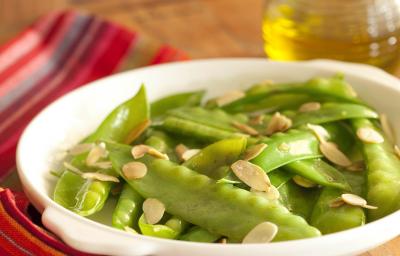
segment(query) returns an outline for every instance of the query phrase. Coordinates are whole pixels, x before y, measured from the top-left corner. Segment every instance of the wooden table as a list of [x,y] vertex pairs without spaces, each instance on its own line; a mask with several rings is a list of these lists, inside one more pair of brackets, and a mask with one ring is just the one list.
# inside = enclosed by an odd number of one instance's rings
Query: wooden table
[[[20,18],[0,23],[0,44],[13,36],[35,18],[28,15],[32,13],[33,7],[37,11],[31,16],[37,16],[48,9],[65,7],[88,11],[119,23],[157,41],[167,43],[185,51],[193,58],[228,57],[264,57],[261,34],[261,21],[263,0],[135,0],[53,0],[56,7],[47,5],[40,8],[40,4],[46,1],[24,0],[0,0],[0,19],[5,10],[10,17],[16,16]],[[400,256],[400,236],[390,242],[366,253],[361,256]]]

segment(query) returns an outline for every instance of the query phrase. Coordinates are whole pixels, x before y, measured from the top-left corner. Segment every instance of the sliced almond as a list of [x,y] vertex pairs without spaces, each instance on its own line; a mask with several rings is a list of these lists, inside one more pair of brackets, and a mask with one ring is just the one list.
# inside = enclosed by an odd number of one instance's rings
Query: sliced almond
[[380,114],[379,118],[380,120],[381,126],[383,131],[387,136],[387,137],[392,143],[395,142],[395,135],[394,130],[392,126],[389,121],[389,120],[385,114]]
[[105,181],[114,182],[118,183],[119,181],[120,180],[116,177],[109,175],[101,173],[95,172],[86,172],[82,174],[81,177],[85,179],[93,179],[101,181]]
[[244,160],[248,161],[255,158],[256,157],[262,152],[263,152],[265,148],[267,148],[268,145],[264,143],[260,143],[262,144],[257,144],[253,146],[246,150],[244,154],[243,159]]
[[276,224],[269,222],[262,222],[253,228],[244,238],[242,242],[243,243],[268,243],[272,241],[278,232],[278,227]]
[[135,179],[139,179],[143,177],[147,174],[147,166],[144,164],[140,162],[136,162],[134,161],[126,164],[122,167],[122,172],[127,179],[130,180]]
[[75,145],[74,147],[69,150],[68,149],[68,154],[73,156],[78,155],[85,153],[89,151],[93,148],[94,144],[92,143],[83,143],[81,144]]
[[272,117],[269,122],[267,128],[266,133],[267,135],[271,135],[277,132],[283,132],[289,129],[292,125],[292,120],[284,115],[283,115],[278,112],[276,112]]
[[264,192],[256,190],[256,189],[251,188],[250,191],[254,193],[259,196],[261,196],[269,200],[276,200],[280,198],[280,194],[278,189],[275,186],[271,185],[268,190],[269,191]]
[[342,152],[340,150],[337,146],[337,145],[331,142],[321,142],[319,148],[322,153],[327,159],[333,163],[338,165],[344,167],[350,166],[352,163],[346,155]]
[[255,136],[259,135],[258,131],[253,128],[252,127],[242,123],[234,121],[233,123],[232,121],[232,125],[236,128],[245,133],[250,135]]
[[112,168],[112,162],[110,161],[105,161],[101,162],[97,162],[92,165],[92,167],[98,168],[101,169],[108,169]]
[[263,121],[265,117],[264,115],[259,114],[255,116],[249,120],[249,124],[252,125],[259,125],[263,124]]
[[137,231],[132,228],[128,226],[124,226],[124,230],[129,233],[137,235],[138,234],[139,234]]
[[258,166],[247,161],[242,160],[238,160],[230,166],[236,176],[242,181],[250,187],[259,191],[268,191],[268,190],[271,185],[271,183],[267,175],[264,171],[263,169]]
[[364,161],[357,161],[355,162],[354,162],[350,165],[346,167],[346,170],[355,172],[359,171],[363,171],[365,168],[365,166]]
[[94,164],[102,158],[106,157],[108,154],[106,147],[104,143],[100,143],[99,145],[96,145],[90,150],[88,155],[86,159],[86,163],[88,166],[92,166]]
[[151,121],[149,120],[145,120],[134,129],[129,134],[124,142],[126,144],[130,144],[146,131],[147,128],[151,125]]
[[307,124],[308,129],[310,129],[314,134],[320,142],[324,142],[328,140],[330,137],[330,136],[326,129],[323,127],[319,125],[309,124]]
[[179,144],[175,147],[175,151],[178,157],[181,161],[184,161],[183,156],[184,153],[188,150],[190,150],[183,144]]
[[227,92],[227,93],[220,97],[216,99],[216,102],[219,107],[226,105],[235,101],[239,99],[244,97],[245,95],[246,94],[242,91],[238,90],[234,90],[234,91]]
[[199,153],[201,151],[198,149],[190,149],[186,151],[182,154],[182,159],[185,161],[189,160],[191,158],[195,155]]
[[397,157],[400,159],[400,148],[396,145],[394,145],[394,151]]
[[348,194],[343,194],[341,195],[341,199],[347,204],[355,206],[358,206],[369,209],[376,209],[379,207],[368,205],[366,200],[363,198],[357,195],[353,194],[350,194],[346,193]]
[[64,162],[63,165],[66,169],[78,175],[82,175],[83,172],[76,167],[71,164],[67,162]]
[[131,149],[131,153],[134,159],[138,159],[144,156],[148,152],[151,147],[150,147],[147,145],[142,144],[140,145],[136,145]]
[[163,203],[160,201],[154,198],[147,198],[143,203],[142,207],[145,219],[148,224],[152,224],[152,225],[157,223],[161,220],[163,216],[165,211],[165,207]]
[[297,175],[296,175],[293,177],[293,181],[298,185],[305,188],[309,188],[316,187],[317,185],[317,184],[301,176]]
[[302,104],[299,109],[299,112],[307,112],[316,111],[320,109],[321,108],[321,104],[318,102],[309,102]]
[[341,199],[343,198],[337,198],[333,200],[332,200],[329,205],[329,207],[334,208],[336,208],[341,206],[346,203]]
[[161,152],[153,148],[151,148],[148,150],[148,154],[152,156],[160,159],[169,160],[169,159],[168,155]]
[[362,141],[368,143],[380,143],[384,142],[384,139],[382,135],[378,132],[372,128],[368,127],[363,127],[358,129],[357,129],[356,133],[358,138]]

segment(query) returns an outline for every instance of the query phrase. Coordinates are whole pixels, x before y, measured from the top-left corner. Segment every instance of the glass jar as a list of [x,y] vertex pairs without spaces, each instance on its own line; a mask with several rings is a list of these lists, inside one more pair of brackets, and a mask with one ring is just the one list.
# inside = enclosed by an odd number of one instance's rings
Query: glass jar
[[263,35],[265,42],[265,51],[271,59],[282,60],[301,60],[319,58],[335,59],[370,64],[392,71],[397,67],[399,61],[400,43],[400,0],[266,0],[263,24]]

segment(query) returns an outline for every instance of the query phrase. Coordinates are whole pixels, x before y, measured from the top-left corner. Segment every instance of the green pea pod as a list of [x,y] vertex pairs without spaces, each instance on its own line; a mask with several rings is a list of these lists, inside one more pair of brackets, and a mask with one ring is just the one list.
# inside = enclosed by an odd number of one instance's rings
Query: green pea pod
[[337,207],[331,207],[330,204],[344,193],[343,191],[339,189],[325,187],[322,191],[313,210],[311,218],[310,224],[319,229],[323,234],[327,234],[349,229],[360,226],[365,224],[365,215],[363,210],[361,207],[353,206],[345,204],[341,206]]
[[[367,191],[366,198],[369,204],[379,207],[375,210],[368,210],[368,220],[371,221],[381,218],[400,209],[400,161],[394,152],[393,146],[386,140],[382,143],[368,143],[360,141],[367,169]],[[370,128],[382,134],[370,120],[364,119],[353,119],[352,124],[355,134],[359,128]]]
[[296,130],[291,130],[285,133],[278,133],[273,135],[272,137],[263,139],[263,140],[268,146],[255,158],[251,162],[261,167],[267,173],[286,164],[299,160],[315,158],[321,157],[319,150],[319,143],[315,136],[310,131]]
[[293,127],[298,127],[305,124],[309,123],[314,124],[321,124],[329,122],[337,121],[356,118],[378,118],[378,114],[376,112],[365,106],[357,104],[345,103],[340,103],[331,102],[327,103],[324,103],[319,110],[304,112],[296,112],[293,116],[289,115],[293,122]]
[[195,122],[201,124],[220,129],[235,132],[239,131],[234,127],[232,126],[232,122],[235,121],[241,123],[247,123],[248,119],[247,115],[241,114],[231,115],[220,109],[215,109],[211,110],[205,109],[201,107],[197,107],[193,108],[185,108],[175,109],[168,111],[168,115],[176,117]]
[[350,127],[346,124],[342,122],[334,122],[332,123],[327,123],[322,125],[329,134],[329,141],[331,141],[337,144],[340,150],[346,154],[346,155],[350,156],[354,150],[355,141],[353,133]]
[[343,174],[338,170],[324,161],[320,159],[305,159],[307,160],[296,161],[289,163],[282,168],[293,173],[301,176],[317,184],[324,186],[337,188],[349,191],[351,189]]
[[156,224],[152,225],[153,224],[148,224],[145,219],[143,213],[142,215],[139,219],[138,225],[139,225],[140,230],[143,235],[162,238],[169,239],[174,239],[179,236],[179,232],[168,226],[160,224]]
[[294,175],[282,169],[278,169],[274,171],[269,173],[268,176],[270,180],[272,185],[279,189],[282,186],[291,180]]
[[175,216],[166,221],[165,225],[176,231],[178,234],[178,235],[185,231],[185,230],[189,225],[189,223],[183,220],[182,219]]
[[352,193],[358,195],[362,197],[364,197],[365,192],[366,182],[365,172],[363,171],[356,171],[358,172],[343,170],[342,173],[349,184],[351,188]]
[[315,188],[305,188],[301,187],[296,184],[291,180],[290,180],[279,187],[280,198],[280,202],[291,212],[302,217],[307,220],[309,220],[311,214],[315,203],[318,197],[319,189]]
[[[148,169],[147,175],[140,179],[130,180],[126,179],[129,184],[144,197],[156,198],[164,204],[168,212],[205,229],[212,233],[224,235],[235,241],[240,241],[253,228],[261,222],[268,221],[275,223],[280,228],[274,240],[279,241],[319,236],[320,234],[318,230],[308,225],[305,220],[292,214],[277,202],[268,200],[243,189],[236,188],[231,185],[218,183],[206,176],[167,160],[155,159],[150,156],[145,156],[139,160],[144,163]],[[123,165],[133,160],[130,153],[131,147],[127,146],[111,144],[110,158],[113,163],[114,168],[120,172]],[[209,218],[211,212],[213,217]]]
[[112,219],[112,225],[117,228],[122,229],[125,227],[134,227],[137,231],[137,223],[139,216],[143,199],[138,193],[127,184],[124,184],[123,188],[120,195],[116,206],[113,212]]
[[171,116],[165,118],[161,126],[161,128],[171,133],[186,137],[195,138],[200,141],[210,143],[225,139],[239,137],[249,137],[248,140],[249,143],[255,143],[258,139],[251,138],[245,134],[232,132],[216,128],[201,124],[188,120]]
[[[58,204],[83,216],[90,215],[100,210],[108,197],[111,187],[111,182],[97,181],[90,179],[84,179],[77,174],[65,170],[57,182],[54,193],[54,199]],[[88,143],[95,142],[99,140],[112,140],[118,142],[125,142],[135,128],[150,118],[147,104],[145,87],[143,85],[137,94],[127,101],[121,104],[116,108],[105,118],[96,131],[84,140],[83,143]],[[86,153],[71,159],[73,163],[80,166],[86,157]],[[111,175],[116,175],[112,168],[101,172]]]
[[[331,78],[315,78],[303,83],[275,84],[267,84],[263,89],[259,89],[257,93],[249,93],[244,97],[224,106],[223,109],[231,113],[243,112],[248,105],[253,105],[261,101],[266,101],[270,97],[277,94],[304,94],[312,96],[316,99],[330,100],[342,102],[361,103],[357,98],[351,86],[347,84],[341,76],[335,76]],[[253,111],[258,109],[252,109]]]
[[210,177],[214,179],[220,179],[224,176],[220,176],[221,173],[215,171],[219,168],[224,166],[229,165],[236,161],[246,148],[247,139],[243,137],[239,138],[235,138],[222,140],[212,144],[202,149],[199,153],[192,157],[182,164],[188,168]]
[[149,137],[145,140],[145,144],[150,146],[158,150],[159,151],[167,154],[171,160],[177,162],[178,160],[176,155],[174,149],[177,143],[169,136],[163,132],[161,131],[152,131]]
[[188,232],[184,234],[179,237],[179,240],[195,242],[197,242],[212,243],[218,240],[222,236],[215,234],[213,234],[206,230],[200,227],[196,226],[193,226]]
[[153,102],[151,105],[151,118],[157,118],[162,116],[169,110],[174,109],[182,107],[187,107],[196,106],[200,105],[202,99],[205,93],[206,92],[202,90],[200,91],[189,92],[176,94],[165,97]]

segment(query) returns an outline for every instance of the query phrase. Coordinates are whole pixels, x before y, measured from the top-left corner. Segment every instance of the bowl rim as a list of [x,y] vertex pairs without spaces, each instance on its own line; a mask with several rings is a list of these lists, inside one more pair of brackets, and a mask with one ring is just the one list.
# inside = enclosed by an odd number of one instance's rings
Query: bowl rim
[[[240,247],[253,248],[261,245],[270,247],[293,246],[306,243],[316,243],[333,239],[345,236],[351,238],[353,233],[363,231],[367,231],[382,225],[381,223],[389,222],[393,219],[400,217],[400,210],[390,214],[380,219],[359,227],[317,237],[287,241],[283,241],[266,244],[226,244],[195,242],[173,240],[144,236],[134,236],[124,231],[97,222],[79,215],[59,205],[43,192],[34,189],[33,185],[29,180],[25,172],[22,167],[21,157],[23,153],[21,150],[26,139],[27,133],[30,128],[40,117],[44,115],[56,105],[61,104],[68,97],[72,97],[88,87],[95,86],[97,84],[110,82],[124,76],[131,76],[136,73],[146,70],[151,70],[171,67],[173,66],[178,67],[184,65],[195,65],[199,63],[218,62],[251,62],[274,63],[278,65],[306,65],[313,69],[325,71],[332,71],[338,67],[352,67],[361,70],[365,70],[374,71],[378,76],[385,77],[386,81],[382,81],[378,79],[368,78],[368,80],[373,80],[373,82],[392,89],[396,91],[400,94],[400,86],[395,87],[394,82],[400,85],[400,81],[377,68],[366,65],[355,64],[329,60],[321,60],[290,62],[285,62],[273,61],[262,58],[214,58],[212,59],[204,59],[162,64],[154,66],[145,67],[123,72],[102,78],[86,84],[62,96],[41,110],[31,121],[22,134],[18,143],[16,157],[17,167],[17,171],[25,192],[30,200],[34,197],[39,198],[40,202],[34,202],[34,206],[42,212],[45,208],[50,207],[60,210],[66,215],[78,221],[82,224],[95,226],[105,231],[112,232],[119,235],[150,242],[160,243],[175,246],[181,246],[188,245],[192,247],[202,246],[217,247],[231,247],[235,248]],[[365,77],[350,71],[347,73],[357,78],[366,79]]]

